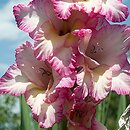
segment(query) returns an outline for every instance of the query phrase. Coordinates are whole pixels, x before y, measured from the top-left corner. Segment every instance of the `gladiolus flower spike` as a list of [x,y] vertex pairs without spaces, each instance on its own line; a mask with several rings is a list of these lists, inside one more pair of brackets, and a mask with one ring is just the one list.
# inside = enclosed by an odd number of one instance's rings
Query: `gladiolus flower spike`
[[18,28],[29,34],[29,36],[34,40],[33,44],[27,41],[18,47],[15,52],[15,62],[0,79],[0,94],[4,94],[7,93],[14,96],[24,95],[27,103],[31,109],[33,117],[38,123],[41,128],[50,128],[56,123],[60,122],[65,116],[68,122],[68,130],[107,130],[107,128],[96,119],[96,108],[107,96],[111,91],[115,91],[117,94],[130,96],[130,65],[127,59],[127,53],[130,48],[130,27],[126,25],[116,24],[112,24],[112,22],[120,22],[125,21],[129,14],[127,6],[123,4],[121,0],[89,0],[85,1],[81,0],[33,0],[27,5],[20,4],[13,7],[13,11]]

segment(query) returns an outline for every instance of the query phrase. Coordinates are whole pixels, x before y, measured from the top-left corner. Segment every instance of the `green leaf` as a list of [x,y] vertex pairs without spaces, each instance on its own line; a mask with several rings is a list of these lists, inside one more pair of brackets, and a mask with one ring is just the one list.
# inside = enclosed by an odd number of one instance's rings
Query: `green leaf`
[[31,125],[31,119],[29,109],[23,96],[20,97],[20,101],[21,115],[21,123],[20,130],[32,130]]
[[103,99],[105,100],[101,102],[97,107],[97,113],[96,111],[97,114],[96,115],[97,119],[105,125],[106,125],[108,116],[108,113],[110,108],[109,105],[110,107],[110,102],[112,93],[110,93],[106,99]]
[[52,130],[59,130],[59,124],[55,124],[52,128]]
[[118,121],[121,115],[124,111],[126,108],[126,97],[124,96],[120,96],[118,107],[117,117]]
[[102,104],[100,104],[102,103],[98,104],[96,112],[96,116],[98,121],[101,121],[102,119]]
[[120,96],[118,107],[117,116],[117,128],[118,126],[118,121],[121,115],[124,111],[126,108],[126,96]]
[[68,130],[67,125],[67,119],[65,118],[63,118],[61,122],[59,124],[59,130]]

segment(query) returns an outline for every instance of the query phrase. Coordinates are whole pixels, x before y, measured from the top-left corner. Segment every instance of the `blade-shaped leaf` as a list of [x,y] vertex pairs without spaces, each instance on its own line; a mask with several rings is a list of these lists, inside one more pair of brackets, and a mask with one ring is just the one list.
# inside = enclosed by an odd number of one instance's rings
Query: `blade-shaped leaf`
[[20,130],[31,130],[31,119],[29,109],[23,96],[21,96],[20,98],[20,102],[21,116],[21,123]]

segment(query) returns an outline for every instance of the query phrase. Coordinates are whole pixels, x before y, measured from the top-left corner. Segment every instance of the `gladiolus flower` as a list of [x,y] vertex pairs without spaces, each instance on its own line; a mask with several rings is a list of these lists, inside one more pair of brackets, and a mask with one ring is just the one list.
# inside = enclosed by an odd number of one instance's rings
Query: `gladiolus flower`
[[[75,30],[85,28],[89,28],[89,29],[97,27],[99,15],[98,17],[98,15],[94,17],[89,17],[88,14],[79,12],[77,11],[73,12],[71,16],[67,21],[61,20],[60,20],[55,16],[55,12],[52,7],[52,3],[48,0],[49,1],[41,0],[34,0],[27,6],[19,5],[14,7],[14,13],[17,23],[18,27],[22,30],[29,33],[34,40],[35,42],[34,47],[35,45],[34,51],[35,49],[35,55],[38,60],[43,60],[43,61],[47,60],[50,64],[59,74],[63,76],[65,75],[69,75],[73,73],[75,69],[74,63],[75,63],[73,56],[73,52],[72,51],[74,46],[77,46],[79,39],[79,38],[74,35]],[[35,22],[35,24],[32,23]],[[65,54],[67,53],[68,55]]]
[[[31,43],[27,42],[26,43],[21,45],[20,47],[16,49],[16,63],[18,64],[13,64],[8,70],[5,74],[0,80],[0,93],[7,93],[16,96],[20,96],[18,95],[24,94],[25,97],[28,105],[31,107],[33,115],[34,115],[34,119],[36,119],[41,127],[46,128],[52,127],[53,124],[60,121],[62,119],[62,115],[64,98],[62,97],[66,90],[63,88],[68,87],[72,87],[74,83],[74,81],[68,77],[63,77],[63,78],[50,68],[48,63],[39,61],[34,57],[34,49]],[[60,88],[62,88],[62,92],[61,90]]]
[[[78,56],[79,58],[77,59],[83,59],[78,61],[81,64],[77,65],[81,68],[82,68],[81,73],[78,74],[78,84],[81,86],[86,86],[88,89],[90,95],[96,99],[94,100],[101,100],[105,98],[111,90],[115,91],[119,94],[125,95],[129,95],[130,91],[130,83],[129,85],[130,76],[129,69],[130,71],[128,60],[127,62],[127,57],[126,53],[128,52],[129,48],[130,40],[129,36],[130,34],[129,29],[130,28],[125,25],[107,25],[96,31],[92,33],[92,35],[89,41],[85,39],[85,36],[81,39],[79,49],[79,55],[81,54],[82,56]],[[88,93],[87,90],[86,93]]]

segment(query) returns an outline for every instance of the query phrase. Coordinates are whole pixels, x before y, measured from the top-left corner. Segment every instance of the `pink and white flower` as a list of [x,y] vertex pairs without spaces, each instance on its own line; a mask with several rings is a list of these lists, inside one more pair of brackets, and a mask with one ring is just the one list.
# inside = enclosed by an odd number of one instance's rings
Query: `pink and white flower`
[[[36,56],[38,60],[44,60],[42,61],[48,60],[54,69],[61,75],[67,75],[73,73],[70,71],[74,70],[74,67],[72,61],[73,60],[72,57],[71,48],[69,48],[65,47],[65,43],[66,41],[68,45],[69,43],[67,42],[72,42],[69,37],[70,37],[70,35],[66,33],[70,32],[68,26],[66,29],[66,22],[62,21],[56,18],[53,10],[51,1],[41,0],[33,0],[28,6],[20,5],[14,7],[14,13],[17,23],[18,27],[22,30],[29,33],[31,36],[35,41],[35,56]],[[68,56],[65,55],[65,52],[68,52]],[[64,30],[60,30],[60,29],[62,26]],[[74,39],[72,36],[72,40]],[[65,36],[60,36],[63,35]],[[62,46],[62,51],[61,49]],[[56,53],[59,52],[58,54]],[[56,67],[54,66],[57,65]]]
[[[66,101],[66,106],[68,106],[68,108],[65,112],[65,115],[68,121],[68,129],[71,130],[76,130],[74,129],[83,130],[107,130],[105,126],[96,120],[95,116],[96,112],[96,107],[98,104],[98,102],[96,102],[90,98],[89,97],[84,101],[80,100],[79,102],[76,98],[75,96],[74,99],[70,100],[69,99],[67,103]],[[75,94],[77,95],[76,92]]]
[[81,67],[81,71],[77,76],[77,84],[79,84],[79,86],[84,86],[88,88],[88,90],[85,95],[87,95],[88,92],[96,101],[104,99],[108,94],[111,90],[115,91],[119,94],[125,95],[129,95],[130,91],[129,83],[130,77],[130,66],[127,60],[127,56],[126,53],[128,52],[130,43],[130,39],[129,35],[130,35],[129,29],[130,28],[125,25],[107,25],[98,30],[93,32],[89,42],[88,39],[85,42],[85,38],[81,39],[79,49],[79,53],[77,53],[78,59],[81,59],[77,62],[80,69]]
[[14,6],[13,10],[14,14],[17,24],[18,27],[22,30],[29,33],[33,32],[35,30],[46,21],[47,21],[49,16],[47,15],[49,15],[48,11],[52,9],[51,7],[50,0],[46,1],[47,0],[34,0],[27,5],[28,6],[21,4],[20,4],[16,6]]
[[62,77],[53,70],[52,70],[47,62],[42,62],[37,60],[34,55],[34,49],[30,42],[26,42],[26,43],[21,45],[20,47],[16,49],[16,62],[17,64],[12,65],[5,74],[0,80],[0,93],[7,93],[16,96],[20,96],[18,95],[24,94],[25,97],[28,105],[31,107],[33,115],[35,115],[34,117],[42,128],[47,128],[52,127],[53,124],[60,121],[62,118],[63,105],[64,101],[63,95],[67,92],[65,88],[71,88],[73,85],[75,81],[68,77]]
[[[68,21],[60,20],[56,17],[54,13],[55,13],[52,9],[52,3],[49,1],[33,0],[28,6],[24,6],[20,5],[14,7],[14,14],[19,28],[27,32],[31,35],[35,42],[34,45],[35,55],[38,60],[43,60],[43,61],[47,60],[50,64],[59,74],[63,76],[73,74],[75,70],[74,62],[75,63],[73,56],[72,47],[77,45],[79,38],[76,38],[73,32],[77,29],[85,28],[89,27],[90,28],[94,28],[97,24],[98,20],[95,17],[90,19],[87,14],[79,12],[74,12],[71,17]],[[35,24],[33,24],[34,19],[37,19],[36,20]]]
[[52,1],[54,5],[54,9],[56,13],[57,16],[61,19],[68,19],[70,16],[72,11],[75,10],[83,12],[85,12],[89,15],[92,16],[96,14],[99,14],[105,16],[106,18],[107,19],[113,22],[121,22],[125,20],[128,16],[129,13],[128,10],[127,6],[124,5],[121,0],[86,0],[88,1],[80,0],[68,0],[70,1],[62,0],[52,0]]

